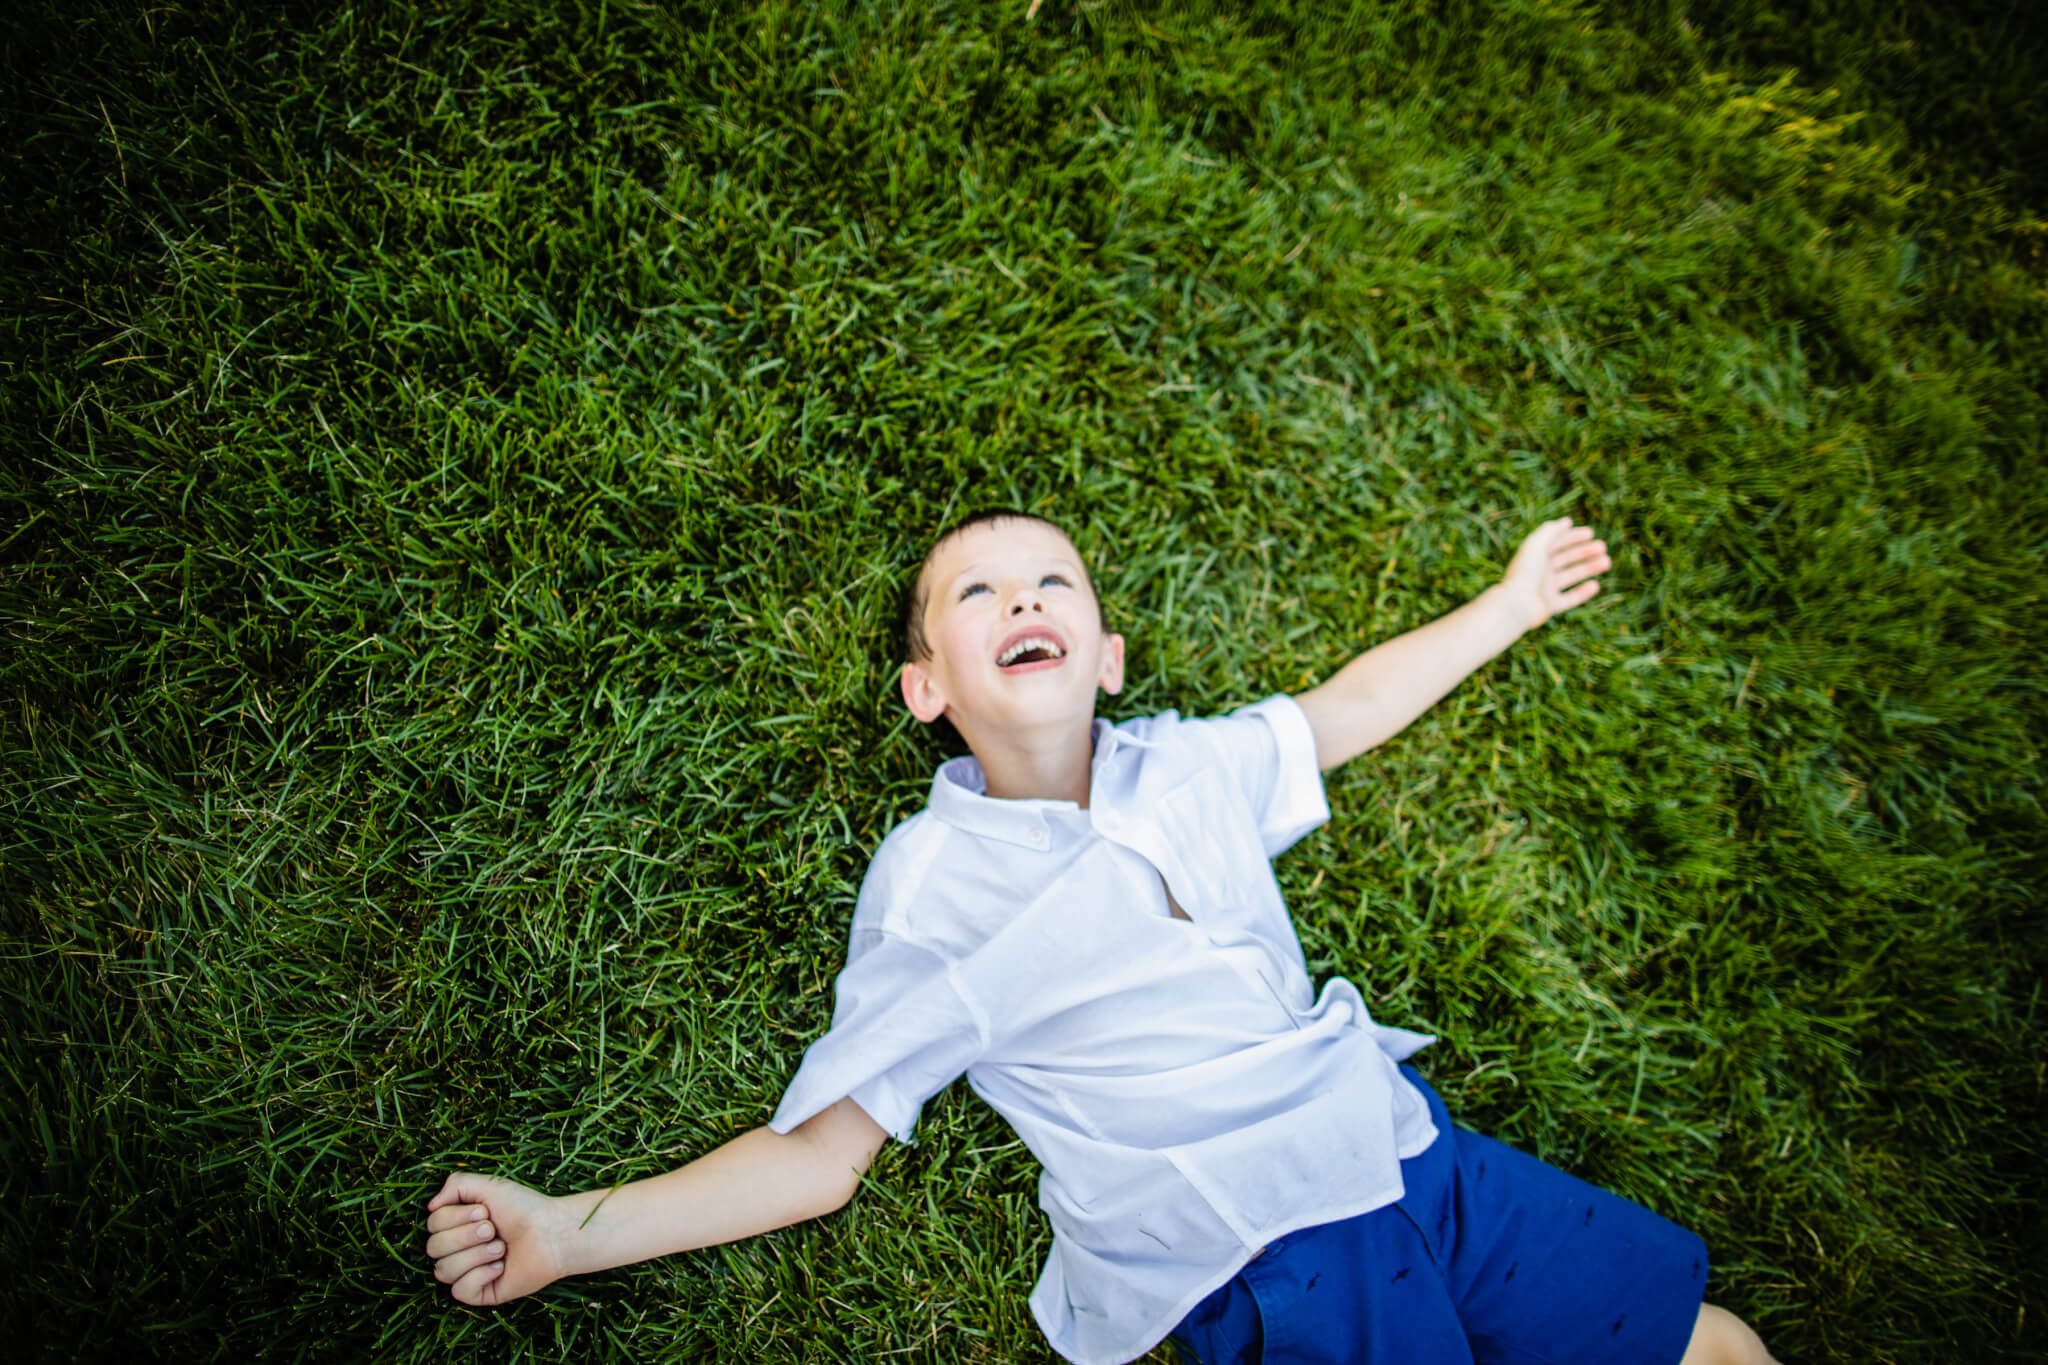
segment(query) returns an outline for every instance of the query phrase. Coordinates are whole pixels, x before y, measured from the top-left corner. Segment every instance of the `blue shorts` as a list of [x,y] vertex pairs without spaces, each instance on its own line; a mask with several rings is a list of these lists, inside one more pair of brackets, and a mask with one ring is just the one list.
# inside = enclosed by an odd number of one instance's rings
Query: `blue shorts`
[[1423,1152],[1401,1163],[1406,1192],[1396,1203],[1350,1219],[1293,1232],[1277,1240],[1195,1308],[1173,1333],[1184,1359],[1206,1365],[1366,1365],[1471,1365],[1475,1362],[1677,1365],[1690,1342],[1708,1275],[1707,1250],[1696,1234],[1494,1140],[1452,1127],[1442,1101],[1411,1067],[1401,1067],[1426,1098],[1440,1137]]

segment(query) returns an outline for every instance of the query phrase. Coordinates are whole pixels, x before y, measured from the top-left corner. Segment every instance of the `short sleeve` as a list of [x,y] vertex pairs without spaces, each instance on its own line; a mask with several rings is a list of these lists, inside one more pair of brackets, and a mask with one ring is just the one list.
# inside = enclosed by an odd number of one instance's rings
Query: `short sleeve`
[[1273,858],[1329,819],[1330,813],[1317,760],[1313,730],[1297,702],[1290,695],[1278,694],[1217,719],[1194,722],[1204,742],[1250,805],[1257,822],[1261,843],[1268,858]]
[[885,931],[856,928],[849,949],[849,962],[836,981],[832,1029],[808,1049],[768,1126],[784,1133],[847,1096],[900,1141],[909,1141],[924,1103],[966,1069],[987,1048],[987,1025],[958,990],[950,965],[937,952]]

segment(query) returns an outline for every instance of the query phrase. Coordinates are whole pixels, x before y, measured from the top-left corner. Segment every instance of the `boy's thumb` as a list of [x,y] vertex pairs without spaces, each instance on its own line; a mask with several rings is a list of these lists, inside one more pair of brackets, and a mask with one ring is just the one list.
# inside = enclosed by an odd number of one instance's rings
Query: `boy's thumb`
[[428,1209],[432,1211],[450,1203],[459,1202],[463,1203],[480,1202],[485,1196],[489,1183],[489,1178],[472,1172],[460,1171],[449,1174],[440,1191],[429,1201]]

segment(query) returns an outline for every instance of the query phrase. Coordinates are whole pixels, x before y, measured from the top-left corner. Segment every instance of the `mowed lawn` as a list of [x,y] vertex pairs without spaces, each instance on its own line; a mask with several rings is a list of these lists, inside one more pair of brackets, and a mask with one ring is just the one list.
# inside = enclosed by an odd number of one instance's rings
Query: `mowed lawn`
[[933,528],[986,504],[1030,507],[1071,526],[1132,649],[1132,684],[1105,714],[1203,713],[1302,687],[1486,587],[1536,522],[1567,514],[1600,530],[1617,561],[1600,595],[1484,668],[1405,733],[1331,778],[1332,821],[1279,863],[1313,973],[1357,980],[1380,1018],[1440,1035],[1419,1061],[1459,1117],[1698,1229],[1715,1254],[1711,1296],[1752,1320],[1786,1362],[1979,1361],[2043,1352],[2044,573],[2048,140],[2040,43],[1996,4],[1917,14],[1841,3],[1239,5],[513,3],[134,6],[95,2],[18,11],[6,24],[0,399],[0,1298],[15,1359],[1038,1361],[1049,1355],[1024,1305],[1047,1245],[1029,1153],[959,1084],[834,1217],[744,1243],[574,1281],[498,1312],[454,1305],[422,1257],[424,1201],[460,1166],[563,1193],[662,1171],[763,1121],[826,1022],[864,861],[947,753],[894,700],[898,595]]

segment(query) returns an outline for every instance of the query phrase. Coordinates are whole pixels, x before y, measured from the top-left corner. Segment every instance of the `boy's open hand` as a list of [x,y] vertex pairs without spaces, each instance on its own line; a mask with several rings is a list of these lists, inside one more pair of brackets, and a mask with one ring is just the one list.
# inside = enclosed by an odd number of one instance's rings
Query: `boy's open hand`
[[1604,542],[1596,539],[1590,526],[1575,526],[1568,517],[1544,523],[1523,540],[1501,582],[1525,631],[1535,629],[1556,614],[1585,602],[1598,592],[1601,584],[1593,576],[1613,567]]
[[495,1306],[539,1290],[563,1275],[556,1258],[555,1200],[509,1180],[461,1172],[451,1174],[428,1206],[426,1254],[435,1261],[435,1278],[451,1286],[454,1298],[471,1306]]

